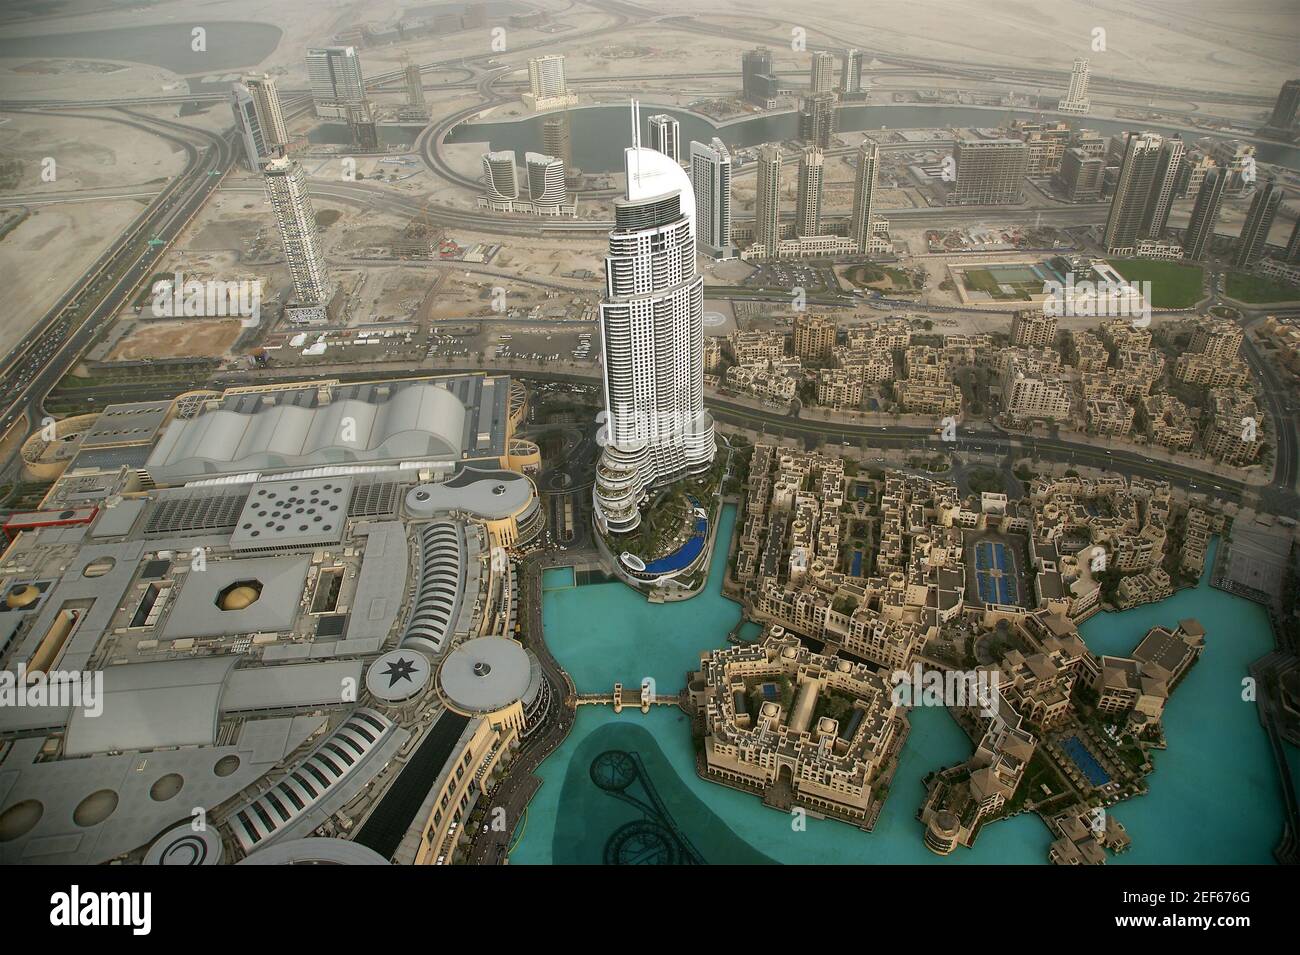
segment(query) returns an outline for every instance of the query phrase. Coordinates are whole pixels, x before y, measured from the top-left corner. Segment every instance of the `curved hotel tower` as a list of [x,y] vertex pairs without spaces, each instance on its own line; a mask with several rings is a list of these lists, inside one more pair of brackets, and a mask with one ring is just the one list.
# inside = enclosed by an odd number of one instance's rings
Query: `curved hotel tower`
[[688,174],[666,154],[640,146],[638,106],[633,104],[633,145],[625,150],[626,197],[615,202],[616,219],[605,262],[606,292],[600,307],[606,400],[602,455],[598,463],[594,496],[595,520],[602,532],[624,533],[637,527],[648,488],[708,469],[716,450],[712,418],[703,409],[703,280],[696,270],[695,197]]

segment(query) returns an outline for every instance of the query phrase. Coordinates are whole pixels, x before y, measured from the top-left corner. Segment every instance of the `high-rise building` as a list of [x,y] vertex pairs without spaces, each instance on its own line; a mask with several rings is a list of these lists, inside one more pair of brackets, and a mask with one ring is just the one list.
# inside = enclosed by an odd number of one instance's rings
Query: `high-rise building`
[[1163,237],[1180,178],[1181,166],[1184,159],[1184,144],[1180,137],[1174,136],[1162,142],[1146,207],[1139,228],[1139,238],[1158,239]]
[[1251,201],[1238,243],[1234,263],[1237,269],[1249,269],[1264,255],[1267,238],[1283,196],[1283,191],[1273,179],[1262,181]]
[[956,184],[948,199],[949,204],[964,205],[1012,204],[1021,202],[1023,183],[1028,168],[1029,150],[1025,141],[1011,139],[991,140],[959,139],[955,148]]
[[515,152],[511,150],[485,152],[482,158],[486,196],[492,208],[510,209],[513,203],[519,199],[518,177]]
[[241,81],[253,98],[258,120],[266,146],[282,156],[289,142],[289,138],[275,81],[267,73],[246,75]]
[[317,117],[347,120],[347,107],[360,106],[365,98],[361,65],[355,48],[350,45],[308,49],[307,55],[308,74]]
[[1089,90],[1089,61],[1085,58],[1076,58],[1073,63],[1069,86],[1066,97],[1058,102],[1058,111],[1070,113],[1085,114],[1090,111]]
[[295,303],[303,305],[327,305],[333,290],[325,260],[318,225],[306,186],[306,177],[297,161],[283,156],[271,160],[264,168],[264,181],[280,234],[294,289]]
[[863,254],[869,251],[879,164],[879,145],[865,138],[858,150],[854,194],[848,235],[855,241],[858,253]]
[[1057,335],[1058,319],[1039,310],[1029,309],[1017,310],[1013,315],[1010,333],[1011,344],[1018,347],[1029,348],[1054,347]]
[[835,57],[829,52],[821,51],[812,54],[810,74],[810,92],[814,95],[833,92],[835,88],[834,79]]
[[243,83],[234,83],[231,92],[233,113],[243,146],[245,159],[250,169],[255,172],[260,170],[262,163],[273,157],[274,153],[265,140],[264,134],[256,108],[254,96]]
[[799,170],[798,197],[795,224],[795,234],[799,237],[820,235],[820,216],[823,187],[824,159],[824,152],[816,146],[808,146],[800,157]]
[[799,119],[799,137],[805,144],[817,146],[824,150],[831,148],[832,137],[835,131],[836,115],[836,101],[833,93],[821,93],[806,97],[803,102]]
[[849,49],[843,56],[841,63],[840,92],[847,97],[863,92],[862,78],[863,56],[861,49]]
[[1281,88],[1266,129],[1270,131],[1281,132],[1288,132],[1294,130],[1297,124],[1297,111],[1300,106],[1300,78],[1286,81]]
[[536,110],[575,105],[577,96],[569,92],[565,76],[565,57],[557,53],[529,59],[529,70],[530,92],[524,95],[525,104]]
[[731,258],[735,255],[731,240],[731,189],[732,161],[730,153],[721,139],[714,137],[708,145],[692,141],[690,151],[691,175],[696,204],[696,227],[697,249],[717,259]]
[[650,488],[708,469],[716,452],[713,422],[703,405],[703,280],[696,270],[695,199],[689,177],[681,166],[660,152],[641,147],[637,106],[633,104],[633,145],[625,150],[626,195],[615,202],[615,225],[609,236],[609,252],[605,259],[606,291],[599,310],[604,354],[605,414],[604,441],[593,497],[596,524],[602,532],[625,533],[639,526],[641,518],[639,507]]
[[742,56],[742,96],[747,102],[764,109],[770,109],[776,107],[778,94],[778,81],[773,69],[772,52],[763,46],[745,52]]
[[571,124],[569,111],[565,110],[548,116],[544,119],[542,129],[542,152],[563,160],[567,170],[572,168]]
[[780,239],[781,151],[779,144],[769,143],[760,148],[758,159],[754,237],[755,242],[763,245],[769,256],[773,255]]
[[826,316],[804,312],[796,315],[793,322],[793,345],[796,356],[807,362],[829,362],[832,356],[836,337],[836,326],[834,320]]
[[1300,219],[1297,220],[1289,237],[1285,252],[1285,262],[1290,265],[1295,265],[1300,264]]
[[567,199],[567,188],[565,166],[563,160],[553,156],[528,151],[525,155],[525,163],[529,188],[529,195],[536,212],[556,214]]
[[680,124],[676,119],[667,114],[657,114],[649,117],[648,122],[650,148],[657,150],[680,164]]
[[1227,177],[1224,170],[1216,167],[1208,171],[1197,195],[1183,244],[1185,257],[1195,260],[1203,259],[1211,249]]
[[1101,157],[1087,155],[1079,148],[1072,148],[1065,151],[1062,158],[1061,169],[1055,178],[1058,186],[1072,202],[1096,201],[1101,195],[1105,164]]
[[1109,254],[1130,255],[1135,251],[1152,192],[1156,185],[1163,141],[1159,135],[1152,133],[1128,134],[1118,181],[1109,212],[1104,235],[1104,244]]

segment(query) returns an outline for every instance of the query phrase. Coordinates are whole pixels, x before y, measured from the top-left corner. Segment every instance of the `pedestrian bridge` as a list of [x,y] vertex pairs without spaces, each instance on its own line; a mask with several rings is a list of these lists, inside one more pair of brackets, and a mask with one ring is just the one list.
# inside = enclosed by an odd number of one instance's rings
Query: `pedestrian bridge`
[[643,685],[639,691],[631,689],[625,691],[621,683],[615,683],[611,694],[579,694],[575,699],[575,705],[612,705],[616,714],[620,713],[625,706],[638,706],[643,713],[648,713],[652,706],[668,706],[684,708],[685,690],[676,696],[658,695],[649,684]]

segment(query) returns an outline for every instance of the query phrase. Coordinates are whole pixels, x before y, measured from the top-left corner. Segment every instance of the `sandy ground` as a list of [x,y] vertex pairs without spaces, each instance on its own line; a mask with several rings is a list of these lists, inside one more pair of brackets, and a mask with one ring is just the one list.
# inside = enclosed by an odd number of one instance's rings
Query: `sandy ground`
[[136,360],[144,358],[224,356],[241,332],[241,325],[238,319],[207,320],[203,319],[189,319],[182,322],[159,322],[155,321],[134,323],[134,328],[119,343],[110,356],[111,360]]
[[[0,195],[9,194],[44,197],[66,191],[115,187],[148,186],[155,190],[164,187],[166,180],[182,171],[185,160],[184,150],[165,140],[142,134],[137,129],[105,120],[49,114],[10,113],[0,125],[0,155],[22,162],[21,180],[10,189],[0,189]],[[53,183],[42,180],[42,161],[46,156],[55,159]]]
[[68,288],[72,277],[80,274],[143,209],[137,201],[122,200],[109,202],[92,202],[39,207],[0,242],[0,288],[4,288],[4,307],[0,315],[0,353],[7,353]]

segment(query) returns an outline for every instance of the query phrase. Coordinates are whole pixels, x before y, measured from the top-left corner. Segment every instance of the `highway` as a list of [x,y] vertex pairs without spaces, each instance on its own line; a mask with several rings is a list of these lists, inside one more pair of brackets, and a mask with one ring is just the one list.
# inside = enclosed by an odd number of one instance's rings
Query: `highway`
[[[0,388],[4,395],[4,410],[0,415],[0,431],[5,430],[24,414],[34,426],[40,419],[44,397],[74,366],[99,333],[163,261],[168,247],[218,187],[234,156],[234,133],[220,136],[176,123],[128,113],[128,123],[178,143],[187,151],[187,165],[183,173],[172,180],[121,238],[87,271],[24,339],[0,374]],[[202,153],[183,133],[187,136],[209,140]],[[174,133],[159,133],[155,126]]]

